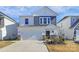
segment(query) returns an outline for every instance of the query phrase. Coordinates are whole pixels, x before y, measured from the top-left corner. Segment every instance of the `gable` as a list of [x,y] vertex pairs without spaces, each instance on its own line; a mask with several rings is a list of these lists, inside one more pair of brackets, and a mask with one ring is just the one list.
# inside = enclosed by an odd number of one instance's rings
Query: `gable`
[[10,25],[16,24],[7,18],[4,18],[4,24],[5,26]]
[[73,29],[78,28],[79,28],[79,20],[78,20],[73,27],[69,27],[71,28],[75,28]]
[[67,30],[70,26],[70,21],[71,17],[67,17],[63,18],[58,24],[57,22],[57,26],[61,27],[62,28],[67,28]]
[[66,16],[62,18],[58,23],[62,22],[63,20],[69,17],[70,16]]
[[15,23],[17,22],[13,19],[2,12],[0,12],[0,16],[4,16],[2,17],[6,18],[11,21]]
[[44,6],[45,7],[43,7],[36,11],[32,13],[32,15],[37,16],[56,16],[57,15],[54,11],[49,8]]
[[65,17],[58,22],[57,24],[61,24],[62,22],[65,26],[65,23],[69,23],[70,25],[70,21],[71,17],[67,16]]
[[[66,16],[63,19],[58,22],[58,25],[60,25],[61,23],[64,23],[64,24],[67,23],[66,25],[69,26],[69,28],[74,28],[79,23],[79,16]],[[70,17],[70,19],[67,18]],[[66,21],[67,21],[67,22]],[[65,23],[64,22],[65,22]]]
[[79,17],[77,16],[73,16],[71,19],[71,28],[75,26],[76,26],[79,21]]

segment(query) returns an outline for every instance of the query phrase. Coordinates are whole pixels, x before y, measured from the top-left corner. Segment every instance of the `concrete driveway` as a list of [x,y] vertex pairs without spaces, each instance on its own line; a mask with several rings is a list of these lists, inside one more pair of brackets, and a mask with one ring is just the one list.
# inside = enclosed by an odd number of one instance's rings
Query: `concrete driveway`
[[0,49],[0,52],[47,52],[48,51],[47,48],[42,41],[36,40],[21,40],[23,41],[18,41],[15,43],[6,47]]

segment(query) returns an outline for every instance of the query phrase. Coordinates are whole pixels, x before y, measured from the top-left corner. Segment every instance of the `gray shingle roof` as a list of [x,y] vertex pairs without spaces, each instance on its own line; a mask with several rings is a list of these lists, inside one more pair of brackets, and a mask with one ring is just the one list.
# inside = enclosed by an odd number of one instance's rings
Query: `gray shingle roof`
[[0,11],[0,16],[6,17],[10,19],[8,20],[15,22],[16,24],[16,21],[7,15]]

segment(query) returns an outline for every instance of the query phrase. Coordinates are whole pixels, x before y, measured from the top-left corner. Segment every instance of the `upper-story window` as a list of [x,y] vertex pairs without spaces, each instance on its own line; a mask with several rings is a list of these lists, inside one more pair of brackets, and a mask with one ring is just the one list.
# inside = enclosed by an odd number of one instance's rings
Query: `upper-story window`
[[49,16],[48,20],[48,24],[52,23],[51,22],[51,18]]
[[25,19],[25,24],[28,24],[28,18]]
[[47,18],[44,18],[43,22],[44,20],[44,24],[47,24]]
[[42,18],[40,18],[39,23],[42,24]]
[[71,26],[75,25],[78,21],[79,19],[75,17],[72,17],[71,20]]
[[51,17],[39,17],[39,24],[44,25],[52,23],[51,22]]

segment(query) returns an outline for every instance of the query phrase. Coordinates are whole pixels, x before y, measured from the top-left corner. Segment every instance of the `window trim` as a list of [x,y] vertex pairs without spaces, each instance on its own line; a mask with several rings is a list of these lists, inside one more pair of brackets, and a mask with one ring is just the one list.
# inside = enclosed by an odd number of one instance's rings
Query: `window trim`
[[[42,25],[52,24],[51,23],[51,17],[43,17],[39,17],[39,24]],[[46,18],[46,24],[44,23],[44,19]],[[42,19],[42,23],[40,20],[40,19]]]
[[46,24],[47,24],[47,18],[43,18],[43,23]]
[[51,25],[51,17],[48,17],[47,21],[49,25],[50,23]]

